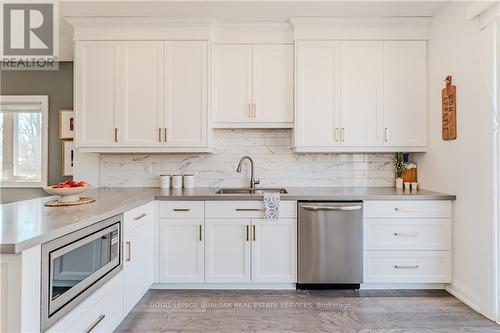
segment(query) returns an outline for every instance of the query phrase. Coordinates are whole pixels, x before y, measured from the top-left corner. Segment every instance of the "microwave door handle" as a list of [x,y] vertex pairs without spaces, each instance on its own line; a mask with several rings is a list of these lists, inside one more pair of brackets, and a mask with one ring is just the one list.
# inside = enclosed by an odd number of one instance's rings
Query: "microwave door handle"
[[361,205],[341,206],[322,206],[306,205],[301,207],[304,208],[302,209],[313,211],[353,211],[361,209],[362,207]]

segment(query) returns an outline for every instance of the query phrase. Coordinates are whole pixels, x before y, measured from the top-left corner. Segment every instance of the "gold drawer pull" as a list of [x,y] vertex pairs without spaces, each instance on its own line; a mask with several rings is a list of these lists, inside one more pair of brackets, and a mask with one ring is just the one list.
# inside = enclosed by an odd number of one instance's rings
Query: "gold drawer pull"
[[419,265],[407,265],[409,266],[401,265],[394,265],[393,267],[397,269],[415,269],[419,268]]
[[147,214],[145,213],[142,214],[134,218],[134,220],[139,220],[147,216]]
[[203,232],[202,225],[199,225],[199,241],[203,241]]
[[249,225],[246,225],[246,241],[249,241]]
[[176,212],[189,212],[190,210],[190,208],[174,208],[173,211]]
[[105,317],[105,314],[100,314],[98,318],[84,331],[84,333],[88,333],[92,331]]
[[249,212],[260,211],[264,211],[264,209],[252,208],[236,208],[236,211],[239,212]]
[[126,242],[126,260],[127,262],[131,261],[131,242]]
[[417,212],[421,210],[417,208],[396,208],[398,207],[394,208],[395,211],[404,212]]

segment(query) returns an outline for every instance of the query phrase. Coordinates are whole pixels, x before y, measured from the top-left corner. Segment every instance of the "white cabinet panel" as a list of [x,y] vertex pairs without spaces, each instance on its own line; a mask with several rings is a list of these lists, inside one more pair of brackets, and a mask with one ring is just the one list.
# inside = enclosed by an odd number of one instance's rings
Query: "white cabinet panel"
[[121,145],[130,146],[161,146],[162,142],[159,134],[159,130],[163,121],[163,115],[164,111],[163,102],[163,71],[164,61],[163,42],[149,41],[136,41],[123,43],[123,77],[122,82],[123,84],[121,120],[120,132],[121,136]]
[[339,138],[340,78],[340,42],[310,41],[300,41],[298,45],[297,58],[297,82],[296,97],[295,138],[297,147],[324,146],[336,146],[340,144]]
[[251,122],[252,84],[252,49],[251,45],[214,45],[212,49],[213,75],[213,95],[212,122],[235,123]]
[[427,81],[426,41],[385,41],[384,46],[384,126],[386,130],[385,146],[426,146],[427,140],[426,120],[427,116]]
[[123,296],[123,307],[124,313],[128,313],[149,289],[153,282],[154,253],[153,242],[153,221],[151,220],[124,235],[124,256],[123,275],[124,279]]
[[166,63],[165,68],[165,90],[166,120],[164,138],[168,147],[204,147],[208,145],[207,139],[208,115],[208,59],[207,42],[196,41],[165,42]]
[[75,89],[76,95],[76,141],[77,147],[112,147],[118,144],[120,132],[115,139],[115,128],[118,128],[120,105],[120,85],[121,79],[120,56],[120,43],[107,41],[78,41],[76,47],[76,85]]
[[364,230],[364,250],[439,250],[446,251],[451,250],[451,221],[448,219],[365,219]]
[[204,219],[160,219],[160,282],[165,283],[171,282],[186,283],[204,283]]
[[250,233],[251,219],[228,219],[224,220],[212,219],[207,219],[205,222],[206,249],[205,250],[205,281],[208,283],[248,283],[251,281],[250,266],[251,252]]
[[297,227],[295,219],[281,219],[272,221],[268,220],[252,220],[252,282],[257,283],[296,283],[297,238],[296,237]]
[[261,123],[293,123],[293,45],[253,45],[253,102],[254,106],[253,121]]
[[341,43],[341,141],[344,146],[383,146],[383,141],[383,66],[383,49],[382,42],[376,41],[346,41]]
[[364,283],[446,283],[451,282],[450,255],[450,251],[364,251]]

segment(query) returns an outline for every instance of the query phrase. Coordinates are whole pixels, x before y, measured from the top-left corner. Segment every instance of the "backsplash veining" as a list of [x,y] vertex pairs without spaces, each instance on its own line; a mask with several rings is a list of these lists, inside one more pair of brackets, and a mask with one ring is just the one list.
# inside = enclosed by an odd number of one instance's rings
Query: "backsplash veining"
[[394,185],[394,169],[391,154],[294,154],[291,149],[292,137],[291,130],[215,130],[213,139],[216,152],[212,154],[195,155],[187,154],[100,154],[100,185],[107,187],[159,187],[159,174],[195,174],[197,187],[225,187],[248,186],[250,168],[247,164],[239,174],[235,171],[241,156],[250,155],[255,160],[255,177],[261,180],[260,186],[363,186],[386,187]]

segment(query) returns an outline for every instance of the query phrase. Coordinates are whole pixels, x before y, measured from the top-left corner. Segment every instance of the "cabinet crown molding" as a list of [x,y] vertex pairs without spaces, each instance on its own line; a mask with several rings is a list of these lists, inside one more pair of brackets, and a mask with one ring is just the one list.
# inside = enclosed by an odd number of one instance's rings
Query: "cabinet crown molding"
[[431,20],[431,17],[290,17],[290,23],[294,26],[295,40],[322,40],[326,39],[335,40],[401,40],[428,40],[428,26]]

